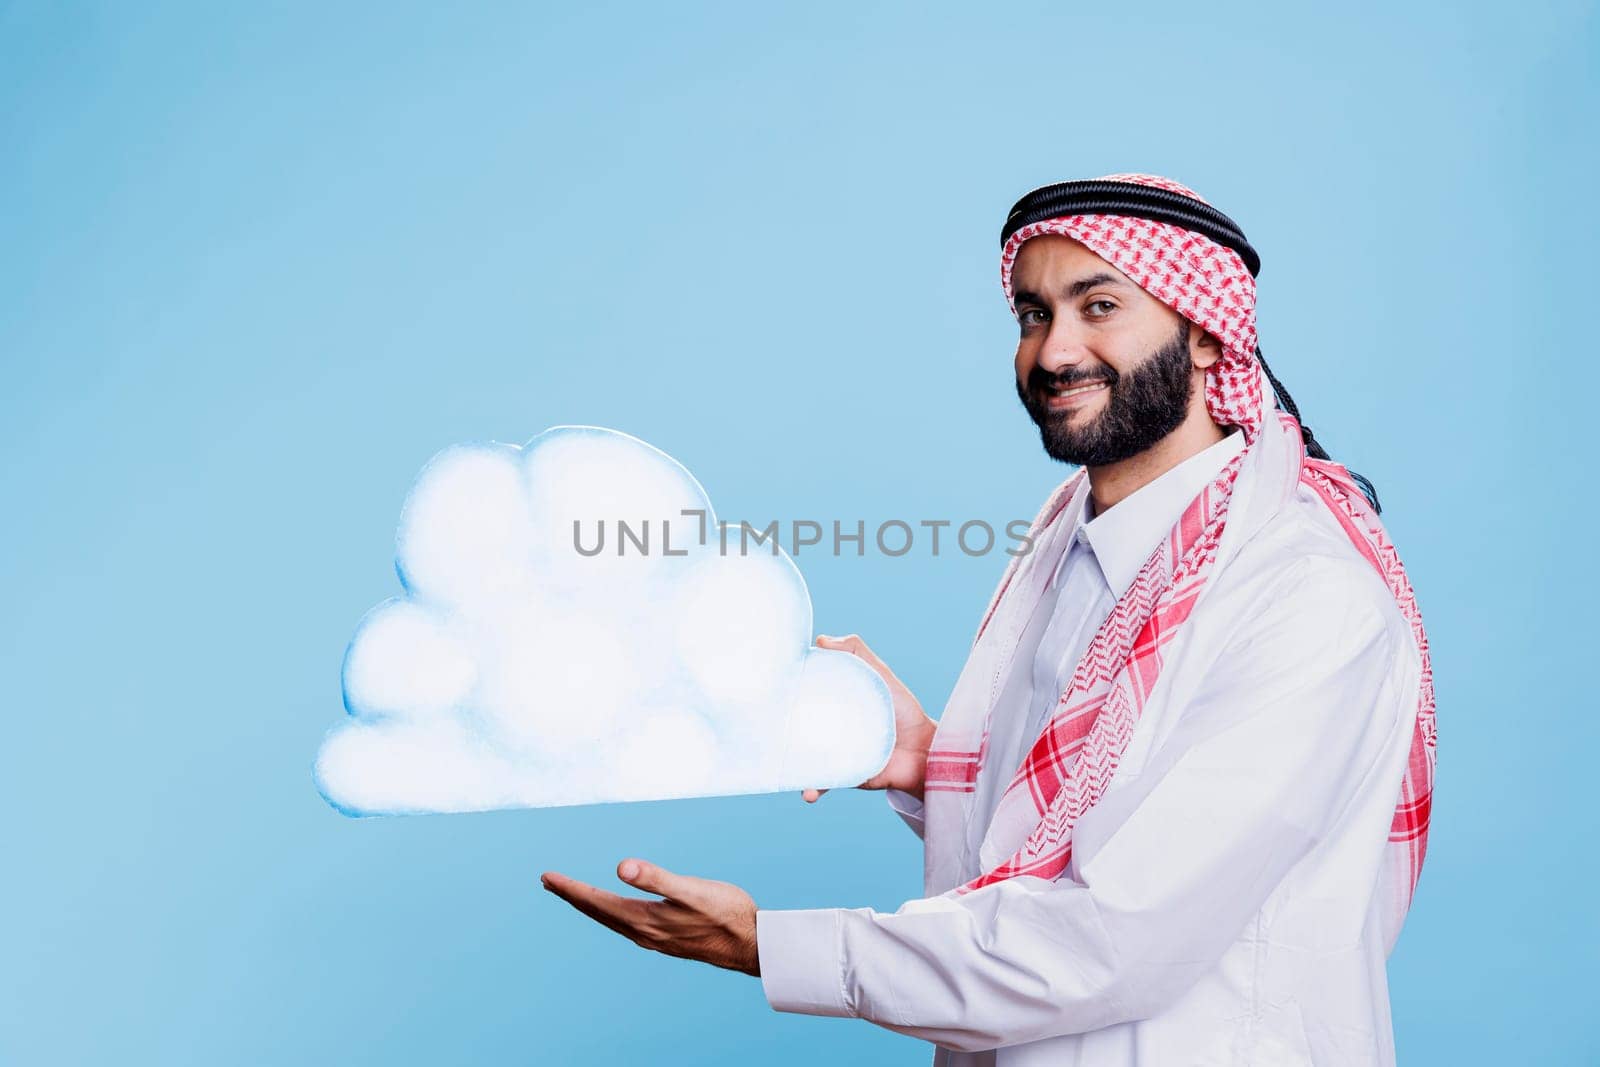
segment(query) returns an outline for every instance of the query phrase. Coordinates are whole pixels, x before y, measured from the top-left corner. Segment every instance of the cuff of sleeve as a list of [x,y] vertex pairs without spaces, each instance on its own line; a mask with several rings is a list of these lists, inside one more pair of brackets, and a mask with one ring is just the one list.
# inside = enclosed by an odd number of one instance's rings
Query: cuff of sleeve
[[889,787],[885,792],[889,806],[919,837],[923,836],[925,823],[924,816],[924,802],[909,793]]
[[770,1006],[776,1011],[839,1017],[853,1016],[844,992],[839,909],[756,911],[759,967],[763,989]]

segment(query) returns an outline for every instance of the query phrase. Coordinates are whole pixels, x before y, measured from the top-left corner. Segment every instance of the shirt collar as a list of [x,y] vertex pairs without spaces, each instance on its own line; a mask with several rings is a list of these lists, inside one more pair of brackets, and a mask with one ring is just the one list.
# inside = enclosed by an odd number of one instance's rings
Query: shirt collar
[[1095,554],[1112,594],[1121,599],[1162,537],[1172,529],[1187,507],[1201,491],[1245,445],[1242,432],[1236,430],[1218,442],[1177,465],[1091,520],[1083,521],[1090,507],[1087,492],[1078,514],[1076,536],[1086,541]]

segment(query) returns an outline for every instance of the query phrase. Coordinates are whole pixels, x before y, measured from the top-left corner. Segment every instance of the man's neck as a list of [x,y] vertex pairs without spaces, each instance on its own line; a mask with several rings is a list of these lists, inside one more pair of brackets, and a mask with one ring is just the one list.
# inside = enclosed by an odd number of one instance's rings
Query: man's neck
[[1200,406],[1192,412],[1178,428],[1150,448],[1125,460],[1087,469],[1091,490],[1091,502],[1095,515],[1102,513],[1186,460],[1224,439],[1225,433]]

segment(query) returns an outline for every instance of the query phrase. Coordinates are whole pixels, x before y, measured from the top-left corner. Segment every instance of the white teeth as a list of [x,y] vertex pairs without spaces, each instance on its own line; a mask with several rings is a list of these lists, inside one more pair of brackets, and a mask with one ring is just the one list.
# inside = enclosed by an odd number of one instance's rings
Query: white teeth
[[1053,391],[1055,396],[1065,397],[1075,395],[1092,390],[1104,387],[1105,382],[1098,382],[1092,384],[1069,388],[1065,390],[1057,389]]

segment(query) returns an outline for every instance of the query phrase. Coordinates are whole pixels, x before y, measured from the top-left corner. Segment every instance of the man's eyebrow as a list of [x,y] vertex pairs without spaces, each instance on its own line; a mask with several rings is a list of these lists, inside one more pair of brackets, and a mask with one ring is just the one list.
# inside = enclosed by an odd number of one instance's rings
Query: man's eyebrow
[[[1065,294],[1067,299],[1075,298],[1097,286],[1106,285],[1125,287],[1126,283],[1120,278],[1110,273],[1100,272],[1073,282],[1067,289]],[[1018,304],[1025,303],[1045,307],[1049,304],[1036,293],[1027,289],[1017,289],[1014,295],[1014,302]]]
[[1123,286],[1122,280],[1114,275],[1105,272],[1101,272],[1074,282],[1066,291],[1069,298],[1076,297],[1095,287],[1103,285]]

